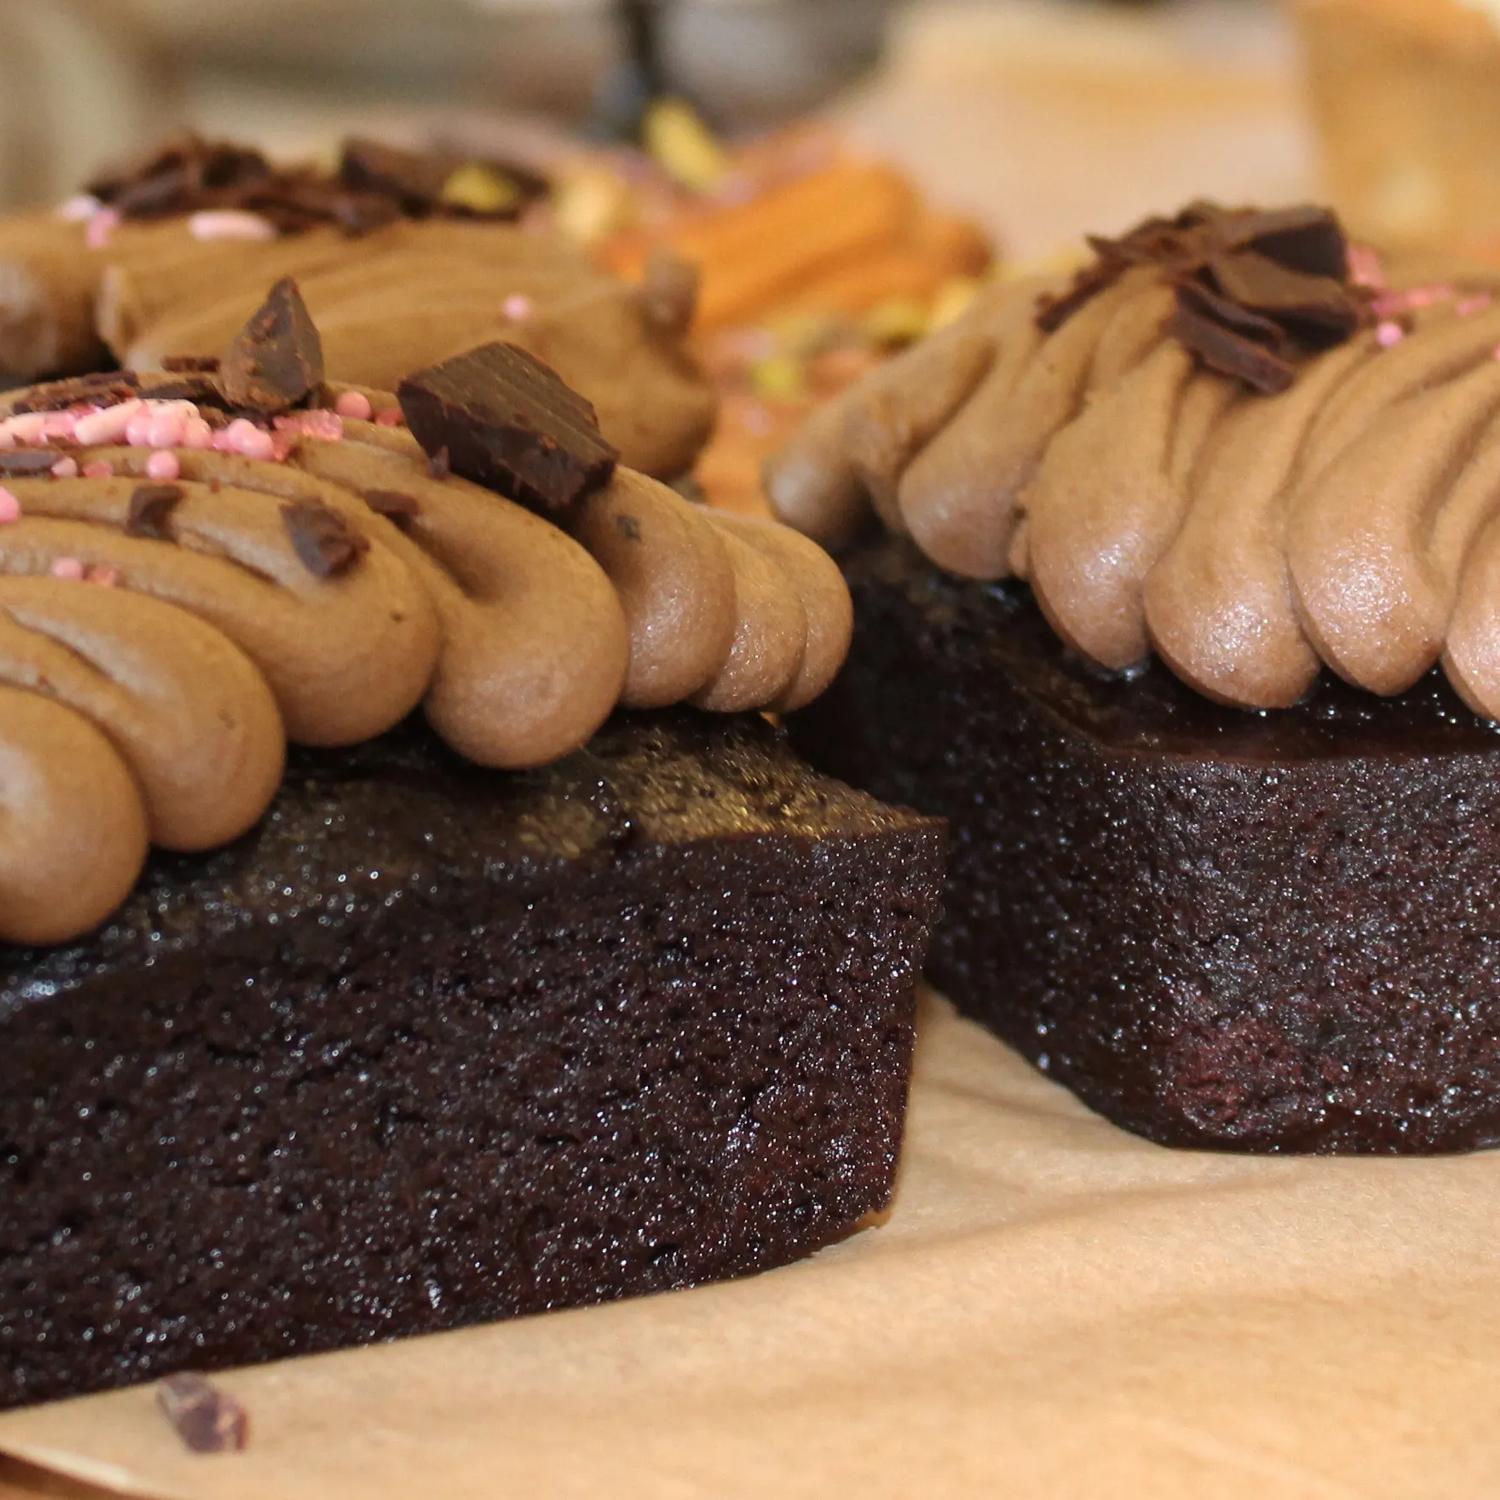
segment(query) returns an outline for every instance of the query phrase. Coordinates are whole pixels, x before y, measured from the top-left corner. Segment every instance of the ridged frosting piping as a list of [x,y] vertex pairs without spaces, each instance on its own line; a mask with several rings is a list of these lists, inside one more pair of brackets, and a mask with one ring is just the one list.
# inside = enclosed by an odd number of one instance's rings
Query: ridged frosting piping
[[967,577],[1026,579],[1057,634],[1100,665],[1123,670],[1155,651],[1182,678],[1209,697],[1246,708],[1284,708],[1304,697],[1322,666],[1376,694],[1400,693],[1438,662],[1475,712],[1500,720],[1500,301],[1500,273],[1432,265],[1373,291],[1374,325],[1300,364],[1288,389],[1268,396],[1204,367],[1169,333],[1169,290],[1154,267],[1132,268],[1048,333],[1037,329],[1038,299],[1066,291],[1063,281],[1018,282],[989,293],[961,320],[870,375],[821,412],[767,469],[767,489],[779,515],[830,546],[848,540],[895,493],[901,529],[939,566]]
[[[274,434],[240,432],[254,456],[202,446],[151,446],[151,423],[225,418],[178,401],[139,404],[129,443],[119,420],[78,424],[79,411],[13,416],[0,427],[0,616],[0,941],[59,942],[103,921],[130,889],[151,846],[208,849],[242,833],[263,813],[278,785],[286,742],[343,745],[384,732],[418,706],[449,745],[484,765],[517,768],[546,764],[583,744],[617,705],[660,706],[686,700],[715,711],[794,708],[820,693],[843,661],[853,620],[837,567],[816,546],[778,524],[718,515],[625,467],[581,504],[566,530],[489,490],[433,471],[426,454],[397,422],[394,396],[330,385],[319,400],[368,415],[294,412]],[[309,565],[290,517],[298,513],[332,530],[337,557],[326,573]],[[16,449],[50,452],[58,472],[27,473]],[[47,388],[8,394],[0,411],[46,403]],[[166,485],[158,514],[142,523],[142,487]]]

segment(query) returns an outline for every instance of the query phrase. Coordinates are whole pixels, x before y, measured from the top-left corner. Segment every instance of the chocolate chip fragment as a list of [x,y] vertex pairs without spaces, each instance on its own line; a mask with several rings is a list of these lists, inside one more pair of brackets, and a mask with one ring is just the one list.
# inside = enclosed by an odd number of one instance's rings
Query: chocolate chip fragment
[[293,278],[284,277],[273,286],[266,300],[236,336],[221,362],[220,377],[225,394],[236,404],[267,415],[281,412],[302,400],[324,380],[324,364],[320,337]]
[[13,477],[32,476],[49,473],[61,456],[58,451],[50,450],[13,449],[0,451],[0,476]]
[[372,511],[398,524],[408,521],[421,513],[420,502],[413,496],[403,492],[384,489],[371,489],[362,492],[362,497]]
[[198,1374],[180,1373],[167,1378],[158,1384],[156,1396],[158,1406],[187,1448],[196,1453],[209,1454],[244,1450],[248,1440],[248,1413],[238,1399]]
[[551,516],[558,515],[609,481],[618,460],[618,452],[600,433],[594,407],[545,364],[515,346],[499,342],[482,346],[405,378],[398,387],[398,397],[410,431],[430,456],[446,448],[452,471]]
[[172,512],[186,494],[180,486],[171,484],[141,484],[134,489],[129,500],[125,529],[128,536],[160,540],[172,540],[167,523]]
[[286,504],[280,508],[283,523],[298,559],[318,578],[336,577],[351,568],[369,549],[369,540],[352,528],[341,514],[317,502],[300,501]]

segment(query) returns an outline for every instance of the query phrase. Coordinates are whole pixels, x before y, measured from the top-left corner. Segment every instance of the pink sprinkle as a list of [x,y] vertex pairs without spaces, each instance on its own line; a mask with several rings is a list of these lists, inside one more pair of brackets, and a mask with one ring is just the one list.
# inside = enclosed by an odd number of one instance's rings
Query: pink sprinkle
[[154,448],[170,448],[180,444],[186,422],[180,413],[173,411],[160,413],[152,418],[147,430],[147,444]]
[[1398,323],[1388,320],[1383,320],[1376,327],[1376,342],[1382,348],[1389,349],[1400,343],[1405,337],[1405,331]]
[[50,472],[55,478],[68,479],[77,477],[80,472],[78,462],[71,457],[63,457],[53,464]]
[[297,434],[292,431],[283,429],[273,433],[271,459],[275,462],[285,462],[297,445]]
[[117,210],[107,207],[99,209],[88,218],[85,224],[85,245],[91,249],[103,249],[109,242],[114,232],[121,222],[121,215]]
[[196,239],[203,241],[229,240],[264,241],[276,238],[277,231],[271,222],[256,214],[235,210],[219,210],[194,212],[188,219],[189,233]]
[[52,439],[60,437],[72,437],[78,417],[66,410],[43,414],[42,435],[44,439]]
[[85,573],[84,581],[92,585],[109,588],[118,585],[120,575],[116,568],[108,566],[90,566]]
[[126,425],[123,435],[126,443],[132,446],[148,446],[153,419],[149,411],[143,411]]
[[1455,312],[1460,316],[1471,316],[1483,311],[1491,305],[1493,299],[1490,293],[1477,293],[1459,299],[1455,305]]
[[1351,280],[1358,285],[1377,288],[1384,285],[1383,268],[1379,254],[1371,247],[1363,245],[1350,245],[1348,251],[1348,262]]
[[353,420],[368,421],[372,414],[372,406],[367,396],[357,391],[345,391],[338,396],[334,404],[334,410],[339,416]]
[[154,480],[169,481],[179,479],[181,472],[180,462],[176,454],[169,449],[164,449],[152,453],[146,465],[146,474]]
[[0,449],[9,449],[13,447],[15,443],[15,439],[12,433],[5,426],[0,426]]
[[86,446],[117,443],[125,436],[126,430],[144,408],[144,403],[137,397],[81,418],[75,422],[74,437],[79,444]]
[[206,449],[212,447],[213,430],[201,416],[194,415],[184,423],[180,446],[192,449]]
[[376,425],[394,428],[405,424],[400,408],[389,408],[376,413],[373,419]]
[[502,301],[502,311],[507,318],[513,321],[524,321],[532,317],[535,311],[535,305],[532,299],[522,294],[510,294]]
[[22,509],[19,499],[7,488],[0,486],[0,525],[6,525],[13,524],[21,519]]
[[14,440],[21,443],[39,443],[43,437],[45,417],[41,414],[35,413],[25,413],[10,418],[6,425]]
[[[222,434],[227,445],[227,451],[252,459],[267,459],[273,456],[274,446],[270,433],[259,428],[244,418],[237,418],[229,424]],[[216,436],[215,447],[219,446]]]
[[1497,360],[1500,360],[1500,345],[1497,345],[1492,352],[1492,357]]
[[336,412],[315,409],[298,414],[295,420],[296,429],[309,438],[337,443],[343,439],[343,420]]
[[54,561],[51,568],[51,575],[59,580],[70,581],[82,581],[85,576],[85,567],[81,560],[71,557],[63,557]]
[[102,209],[103,205],[98,198],[90,194],[80,193],[65,200],[55,208],[56,217],[66,222],[84,222],[90,219]]
[[111,478],[114,474],[114,467],[110,462],[103,460],[93,460],[83,465],[81,472],[82,476],[88,478]]

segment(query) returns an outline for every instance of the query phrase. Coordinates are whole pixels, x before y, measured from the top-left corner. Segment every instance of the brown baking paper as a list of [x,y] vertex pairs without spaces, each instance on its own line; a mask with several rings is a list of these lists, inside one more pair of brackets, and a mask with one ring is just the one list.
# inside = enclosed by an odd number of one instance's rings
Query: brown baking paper
[[0,1452],[130,1494],[221,1500],[492,1500],[496,1497],[984,1496],[1173,1497],[1489,1497],[1500,1491],[1500,1154],[1429,1160],[1272,1160],[1167,1151],[1117,1131],[937,1000],[926,1003],[902,1182],[890,1219],[796,1266],[737,1283],[282,1364],[223,1377],[251,1410],[251,1446],[241,1454],[198,1458],[183,1452],[144,1388],[0,1416]]

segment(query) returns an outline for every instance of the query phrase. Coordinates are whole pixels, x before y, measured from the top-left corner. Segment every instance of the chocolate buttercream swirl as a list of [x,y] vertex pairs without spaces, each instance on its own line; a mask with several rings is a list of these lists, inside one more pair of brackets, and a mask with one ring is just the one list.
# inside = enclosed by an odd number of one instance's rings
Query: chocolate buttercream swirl
[[200,851],[239,836],[261,816],[279,784],[285,741],[336,747],[383,733],[417,707],[457,751],[489,767],[541,766],[582,746],[616,706],[655,707],[685,701],[716,711],[795,708],[820,692],[844,659],[852,618],[838,569],[813,543],[779,525],[714,514],[627,467],[581,501],[565,529],[457,475],[438,476],[400,419],[394,395],[342,386],[322,387],[315,407],[255,421],[208,402],[142,397],[129,378],[110,387],[33,389],[0,402],[0,457],[11,461],[0,476],[0,941],[60,942],[102,921],[130,889],[151,846]]
[[[871,509],[949,572],[984,579],[1023,577],[1058,635],[1105,668],[1128,669],[1154,651],[1182,678],[1210,698],[1251,709],[1289,707],[1306,695],[1323,666],[1374,694],[1399,694],[1438,663],[1476,713],[1500,718],[1500,273],[1456,265],[1415,267],[1368,290],[1373,324],[1302,362],[1290,387],[1270,396],[1203,365],[1170,327],[1179,287],[1150,260],[1126,266],[1080,299],[1064,280],[1036,280],[990,289],[965,317],[875,372],[819,413],[767,470],[768,490],[781,517],[830,545],[851,538]],[[1072,295],[1066,318],[1036,318]]]

